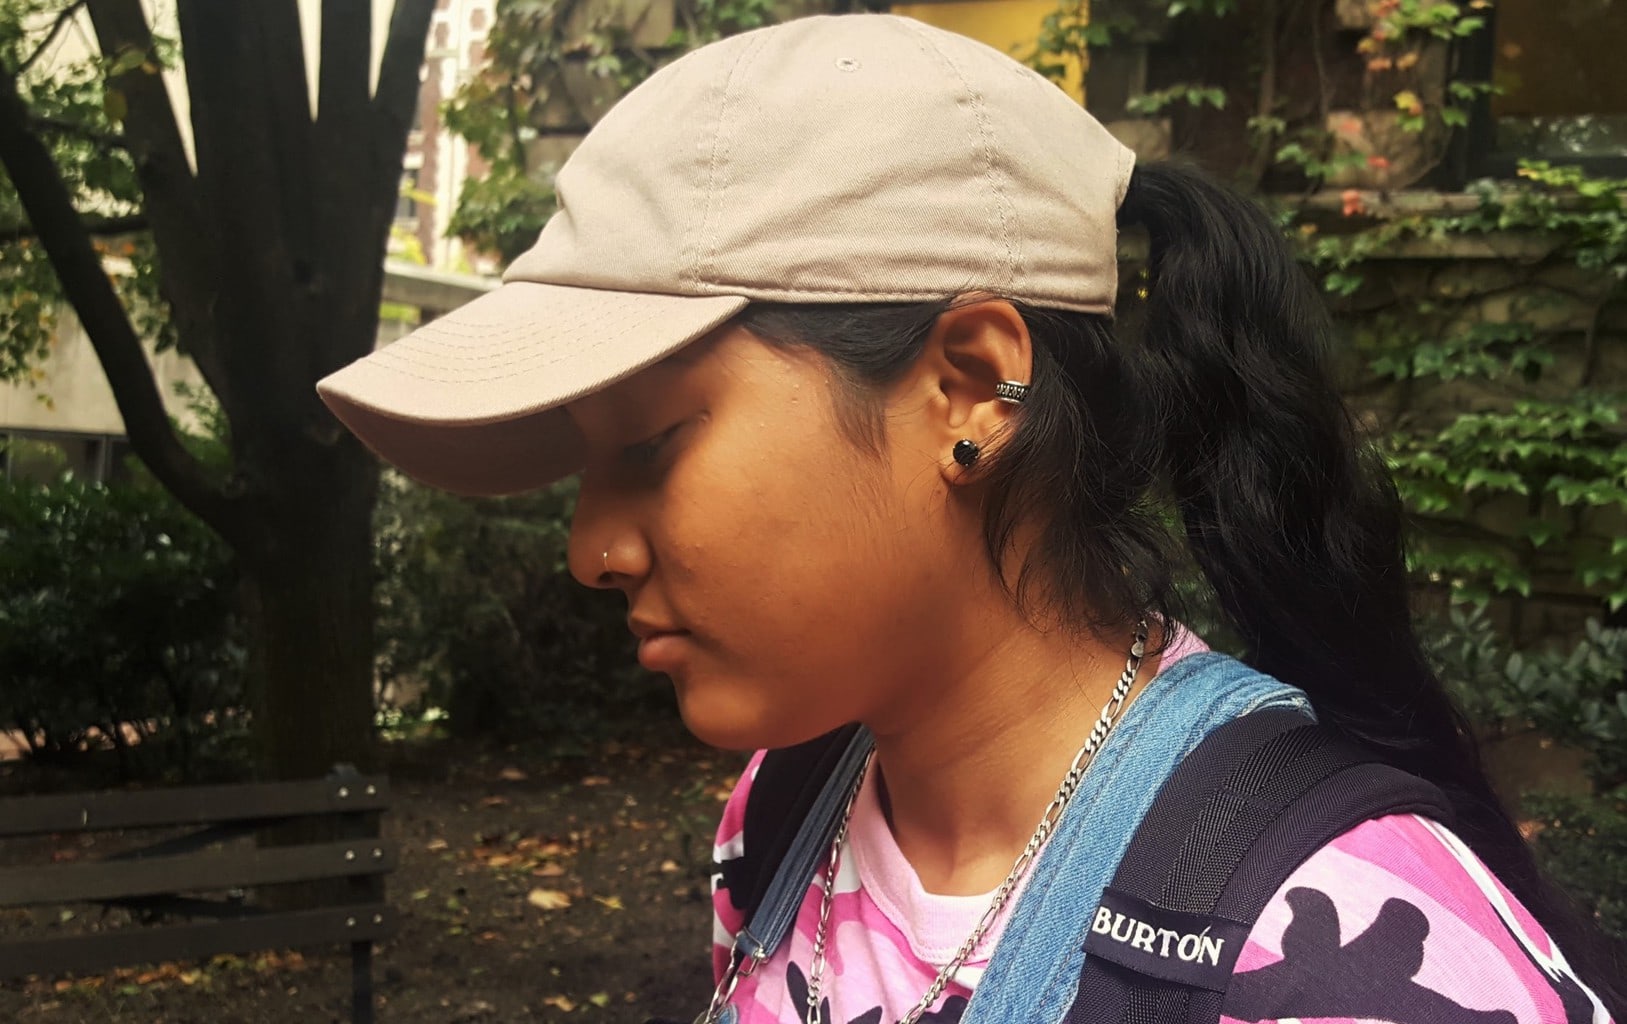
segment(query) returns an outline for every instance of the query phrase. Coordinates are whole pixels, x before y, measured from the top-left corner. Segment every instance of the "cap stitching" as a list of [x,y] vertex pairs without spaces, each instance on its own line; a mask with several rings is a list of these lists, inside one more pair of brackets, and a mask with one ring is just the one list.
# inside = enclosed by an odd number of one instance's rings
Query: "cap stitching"
[[[539,348],[550,342],[557,344],[561,340],[559,333],[551,333],[545,338],[540,338],[528,344],[517,346],[509,353],[510,359],[495,360],[482,356],[461,355],[455,352],[435,353],[440,359],[412,359],[410,353],[398,359],[380,361],[390,364],[432,369],[453,370],[459,364],[477,363],[484,367],[495,369],[520,364],[549,354],[546,349],[539,352]],[[556,353],[555,362],[575,354],[595,351],[619,337],[620,333],[660,318],[668,311],[662,310],[647,310],[638,315],[627,315],[603,324],[604,329],[596,340],[583,343]],[[580,320],[570,326],[578,327],[587,321]],[[387,348],[380,353],[388,353],[391,349]]]
[[[457,339],[457,351],[476,354],[468,358],[485,358],[477,353],[499,348],[510,349],[515,348],[514,337],[535,332],[545,326],[552,329],[531,341],[527,347],[548,343],[565,329],[573,329],[597,318],[607,318],[601,322],[619,323],[630,317],[644,314],[651,307],[636,303],[622,303],[619,310],[606,311],[607,307],[579,310],[574,316],[556,316],[547,320],[506,318],[507,324],[459,322],[446,318],[426,324],[421,330],[379,350],[379,358],[407,359],[426,350],[426,343],[437,343],[441,339]],[[658,315],[679,310],[679,306],[664,306],[654,311]],[[709,300],[726,296],[683,296],[682,299]]]
[[1130,176],[1133,171],[1136,158],[1134,150],[1120,143],[1120,149],[1116,166],[1116,195],[1114,207],[1115,212],[1122,206],[1127,190]]
[[[729,145],[725,136],[732,87],[737,76],[743,75],[751,61],[767,42],[769,34],[760,32],[742,51],[725,78],[718,113],[718,129],[714,137],[707,185],[706,210],[702,220],[700,244],[695,264],[694,281],[698,284],[708,279],[715,261],[717,246],[713,216],[714,198],[721,207],[724,186],[719,185],[719,165],[727,162]],[[721,158],[719,153],[720,145],[723,150]]]
[[[459,384],[475,384],[511,379],[522,374],[514,371],[477,377],[432,376],[422,371],[432,370],[451,371],[457,368],[430,364],[410,363],[405,365],[376,364],[381,368],[405,376],[436,383]],[[617,338],[612,338],[608,333],[597,340],[566,351],[543,352],[504,362],[486,364],[492,368],[509,367],[527,363],[526,372],[532,373],[558,364],[573,356],[596,351]],[[636,328],[658,318],[659,314],[652,315],[618,325],[624,328]]]
[[[699,268],[703,248],[700,236],[706,212],[709,208],[710,198],[710,183],[708,175],[715,156],[717,136],[721,133],[723,108],[726,103],[726,91],[714,81],[712,87],[717,91],[719,102],[715,117],[710,158],[706,165],[701,165],[697,160],[697,168],[701,170],[700,180],[694,183],[698,201],[691,203],[689,221],[685,236],[686,251],[681,258],[679,281],[686,279],[696,283],[700,281]],[[696,147],[698,156],[704,141],[704,135],[697,132]]]
[[1020,261],[1014,242],[1007,214],[1011,204],[1000,182],[998,172],[997,150],[992,135],[992,126],[982,97],[962,69],[923,26],[906,21],[924,50],[930,49],[929,57],[935,54],[940,62],[952,72],[968,96],[983,151],[986,181],[994,197],[994,210],[999,226],[999,240],[1005,250],[1005,263],[1009,285],[1015,285]]

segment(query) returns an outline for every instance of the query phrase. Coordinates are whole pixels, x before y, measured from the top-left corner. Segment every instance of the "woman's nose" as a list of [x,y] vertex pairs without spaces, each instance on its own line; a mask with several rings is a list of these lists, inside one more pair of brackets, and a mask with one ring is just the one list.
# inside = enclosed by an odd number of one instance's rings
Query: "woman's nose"
[[571,525],[567,553],[568,566],[573,577],[583,585],[603,589],[624,588],[647,572],[648,558],[646,543],[626,509],[599,491],[584,484],[579,494]]

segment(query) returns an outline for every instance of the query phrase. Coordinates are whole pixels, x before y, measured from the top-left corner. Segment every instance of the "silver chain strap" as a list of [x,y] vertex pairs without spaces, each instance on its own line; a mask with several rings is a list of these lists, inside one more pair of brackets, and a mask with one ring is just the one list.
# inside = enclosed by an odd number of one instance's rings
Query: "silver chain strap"
[[[1056,826],[1079,787],[1090,760],[1109,734],[1136,678],[1147,640],[1147,623],[1139,622],[1126,666],[1092,730],[1075,757],[1032,836],[995,893],[971,934],[937,975],[923,997],[897,1024],[918,1024],[989,930]],[[820,913],[809,967],[806,1024],[821,1024],[819,1012],[820,990],[826,962],[825,954],[828,920],[833,901],[835,878],[858,792],[873,756],[873,752],[855,783],[833,843],[823,886]]]

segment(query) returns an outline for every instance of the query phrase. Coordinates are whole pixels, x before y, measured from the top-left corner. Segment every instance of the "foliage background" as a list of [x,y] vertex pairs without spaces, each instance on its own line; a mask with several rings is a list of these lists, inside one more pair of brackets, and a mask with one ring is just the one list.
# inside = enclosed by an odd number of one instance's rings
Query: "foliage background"
[[[1586,793],[1518,795],[1549,868],[1595,907],[1606,927],[1627,935],[1627,429],[1622,426],[1627,359],[1627,183],[1533,163],[1520,181],[1472,183],[1464,204],[1409,214],[1367,210],[1363,193],[1330,205],[1280,187],[1316,185],[1355,170],[1384,171],[1367,156],[1342,150],[1319,115],[1265,89],[1273,64],[1262,56],[1230,79],[1167,84],[1141,100],[1137,113],[1237,113],[1245,97],[1243,180],[1280,186],[1267,200],[1327,290],[1346,342],[1347,392],[1370,438],[1387,456],[1413,518],[1420,622],[1444,674],[1489,740],[1535,735],[1580,757]],[[619,597],[580,589],[561,571],[573,495],[569,484],[508,501],[474,502],[437,495],[387,476],[375,520],[379,680],[411,708],[444,707],[456,735],[571,747],[646,718],[671,718],[671,694],[633,669]],[[69,482],[6,488],[0,578],[0,704],[10,720],[31,723],[48,754],[118,731],[119,722],[189,737],[241,704],[231,562],[211,537],[146,484],[120,490]],[[479,147],[492,172],[468,183],[453,230],[508,258],[530,244],[554,204],[543,138],[580,131],[596,107],[684,48],[783,14],[767,0],[691,0],[679,4],[679,30],[652,52],[620,24],[581,18],[585,4],[503,0],[490,41],[491,70],[450,101],[446,119]],[[1426,90],[1411,77],[1408,55],[1482,30],[1474,4],[1393,2],[1351,55],[1372,107],[1395,109],[1419,134],[1456,125],[1474,92]],[[84,202],[115,217],[128,209],[135,184],[127,157],[93,143],[118,114],[88,68],[84,77],[31,83],[33,104],[80,127],[53,141]],[[44,345],[58,294],[29,239],[0,231],[0,370],[25,366]],[[1104,4],[1085,22],[1080,3],[1060,3],[1030,58],[1042,70],[1061,52],[1140,31],[1148,14],[1202,34],[1263,8],[1175,0],[1121,14]],[[1495,265],[1508,283],[1488,291],[1447,287],[1454,245],[1512,238],[1538,243]],[[126,286],[151,288],[152,252],[135,236],[108,243],[136,269]],[[1281,22],[1245,25],[1261,56],[1293,43]],[[0,36],[13,62],[27,58],[16,37]],[[0,188],[0,216],[21,216]],[[1551,314],[1582,305],[1592,317]]]
[[93,744],[115,751],[117,772],[124,778],[198,779],[239,772],[244,754],[243,652],[234,565],[223,543],[147,478],[109,487],[66,477],[52,483],[6,482],[0,489],[0,725],[26,739],[36,760],[64,762]]

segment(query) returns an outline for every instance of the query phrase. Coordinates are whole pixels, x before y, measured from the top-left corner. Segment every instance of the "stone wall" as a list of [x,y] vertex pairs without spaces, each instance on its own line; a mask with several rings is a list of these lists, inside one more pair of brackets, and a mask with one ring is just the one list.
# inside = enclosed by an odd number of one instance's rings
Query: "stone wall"
[[[1559,400],[1584,389],[1618,397],[1627,393],[1627,293],[1608,270],[1584,270],[1560,251],[1557,239],[1527,232],[1412,240],[1392,246],[1358,267],[1364,281],[1355,293],[1332,303],[1347,344],[1348,393],[1368,431],[1443,427],[1464,412],[1509,412],[1518,400]],[[1467,538],[1502,538],[1532,576],[1532,598],[1494,600],[1492,611],[1518,643],[1575,633],[1585,619],[1606,613],[1601,599],[1583,586],[1560,545],[1531,546],[1520,538],[1520,525],[1538,510],[1558,520],[1572,519],[1573,537],[1604,547],[1627,534],[1627,521],[1618,507],[1562,515],[1538,498],[1513,497],[1479,502],[1459,528]],[[1384,332],[1433,331],[1440,340],[1463,335],[1479,325],[1521,324],[1532,330],[1534,346],[1552,358],[1551,364],[1528,373],[1394,381],[1372,371],[1368,356],[1393,339]]]

